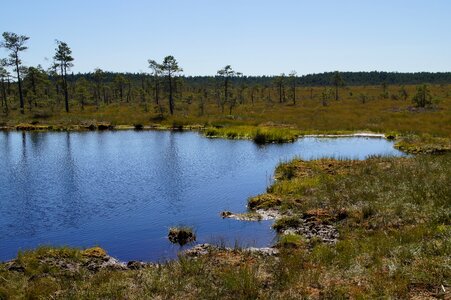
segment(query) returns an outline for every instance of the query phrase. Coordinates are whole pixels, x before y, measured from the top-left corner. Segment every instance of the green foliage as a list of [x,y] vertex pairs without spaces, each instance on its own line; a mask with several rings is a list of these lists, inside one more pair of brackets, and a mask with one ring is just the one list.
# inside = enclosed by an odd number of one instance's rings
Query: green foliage
[[414,104],[418,107],[423,108],[432,104],[432,97],[429,88],[426,84],[420,86],[419,87],[418,85],[416,94],[413,96],[412,100]]

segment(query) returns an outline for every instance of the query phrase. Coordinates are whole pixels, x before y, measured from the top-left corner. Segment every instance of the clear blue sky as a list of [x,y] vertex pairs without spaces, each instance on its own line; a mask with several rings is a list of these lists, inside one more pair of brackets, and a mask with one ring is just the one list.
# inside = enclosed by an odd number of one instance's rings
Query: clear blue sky
[[[55,48],[55,38],[67,42],[72,49],[75,60],[74,72],[87,72],[99,67],[105,70],[134,72],[147,71],[147,59],[152,58],[160,61],[166,55],[173,54],[187,75],[204,75],[215,74],[217,70],[227,64],[247,75],[277,74],[294,70],[301,74],[338,70],[343,71],[369,71],[373,70],[406,72],[423,71],[451,71],[451,0],[445,0],[276,0],[163,0],[159,1],[143,0],[66,0],[19,0],[9,1],[3,0],[0,4],[0,31],[10,31],[30,36],[29,49],[22,55],[25,65],[41,65],[48,67]],[[7,54],[0,49],[0,58]]]

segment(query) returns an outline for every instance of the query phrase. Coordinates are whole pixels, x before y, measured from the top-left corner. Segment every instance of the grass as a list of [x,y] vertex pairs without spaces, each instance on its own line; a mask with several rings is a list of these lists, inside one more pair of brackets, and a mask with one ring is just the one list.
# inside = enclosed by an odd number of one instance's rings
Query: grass
[[[329,106],[322,106],[320,98],[323,88],[313,87],[310,95],[310,88],[298,88],[297,94],[299,98],[297,104],[271,102],[258,98],[253,105],[248,101],[236,107],[232,115],[223,114],[216,104],[215,99],[209,99],[205,106],[205,113],[200,116],[196,99],[190,104],[177,100],[175,116],[160,116],[159,111],[151,109],[146,112],[141,105],[134,103],[115,103],[108,105],[102,105],[98,108],[88,105],[82,112],[75,102],[71,104],[72,109],[71,113],[65,113],[62,107],[47,107],[45,103],[38,102],[40,107],[21,115],[14,102],[9,116],[0,115],[0,124],[12,126],[22,123],[33,123],[52,125],[55,128],[64,128],[88,122],[107,122],[113,125],[157,125],[163,128],[180,128],[200,125],[208,129],[206,133],[210,136],[218,136],[243,137],[259,141],[262,136],[265,141],[289,140],[299,134],[332,133],[346,133],[358,131],[367,131],[405,135],[412,134],[418,135],[427,134],[440,137],[448,137],[451,130],[451,108],[450,85],[434,85],[430,88],[434,98],[440,99],[433,109],[415,110],[411,101],[385,99],[381,97],[381,86],[347,87],[341,91],[341,101],[330,101]],[[363,105],[357,97],[363,92],[369,100]],[[410,96],[415,93],[416,86],[405,86]],[[396,94],[399,87],[393,86],[388,89],[390,93]],[[222,129],[235,126],[234,130]],[[256,126],[260,127],[260,132],[256,132]]]
[[283,217],[276,220],[274,224],[273,223],[272,228],[279,232],[290,228],[294,228],[298,227],[301,223],[300,216],[286,216],[288,217]]
[[292,142],[300,135],[300,131],[290,128],[268,127],[242,126],[235,126],[233,127],[227,127],[221,128],[209,127],[203,130],[205,136],[213,138],[243,139],[249,139],[254,141],[258,144],[273,143],[277,143]]
[[410,135],[398,137],[396,142],[395,147],[405,152],[413,154],[438,154],[447,152],[451,151],[451,139],[449,138],[433,137],[429,135],[425,134],[420,136],[414,135]]
[[303,247],[305,244],[303,240],[302,236],[301,236],[297,234],[284,234],[279,237],[278,241],[276,246],[280,248],[289,249],[294,249]]

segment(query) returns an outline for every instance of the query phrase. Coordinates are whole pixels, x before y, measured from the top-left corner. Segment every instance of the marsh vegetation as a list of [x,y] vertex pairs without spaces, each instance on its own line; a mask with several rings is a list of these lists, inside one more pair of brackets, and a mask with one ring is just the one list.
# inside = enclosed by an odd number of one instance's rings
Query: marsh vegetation
[[[20,298],[203,299],[279,299],[312,298],[317,299],[450,298],[451,202],[451,73],[332,72],[300,76],[294,71],[273,76],[247,76],[230,65],[220,67],[214,76],[184,76],[182,63],[170,54],[160,61],[148,59],[149,72],[115,73],[98,68],[87,73],[70,74],[77,57],[66,42],[57,40],[50,67],[24,66],[21,57],[33,40],[27,36],[5,31],[1,45],[9,55],[0,61],[0,128],[4,131],[0,175],[8,189],[0,188],[5,200],[2,215],[8,232],[1,236],[12,250],[15,239],[52,231],[52,226],[74,229],[97,216],[103,226],[115,227],[113,215],[131,228],[137,224],[135,234],[146,228],[150,239],[149,216],[156,209],[142,204],[149,183],[163,182],[153,190],[163,190],[171,201],[159,213],[175,224],[174,215],[186,210],[179,200],[194,187],[203,192],[208,185],[226,195],[241,199],[239,184],[246,181],[254,194],[248,199],[246,212],[223,211],[221,221],[216,210],[203,223],[233,228],[230,218],[246,221],[247,232],[264,244],[269,234],[260,232],[257,221],[273,228],[277,235],[270,252],[251,251],[238,243],[232,250],[226,243],[205,247],[198,256],[180,252],[179,258],[159,263],[119,262],[100,247],[82,249],[77,243],[94,236],[91,226],[79,240],[70,232],[72,247],[40,247],[19,252],[16,259],[0,264],[0,299]],[[234,168],[264,171],[257,165],[266,158],[262,144],[295,142],[301,136],[316,134],[350,134],[357,132],[382,133],[399,149],[416,156],[393,157],[374,155],[363,161],[342,157],[315,159],[324,151],[318,146],[314,155],[304,148],[309,156],[280,162],[275,171],[275,180],[263,192],[256,180],[265,174],[246,172],[226,173]],[[248,153],[234,143],[231,156],[225,157],[225,146],[211,154],[202,142],[185,139],[180,145],[173,135],[162,135],[152,146],[167,143],[168,147],[159,152],[137,137],[138,131],[125,136],[117,132],[109,132],[94,142],[78,131],[110,131],[126,129],[141,131],[146,129],[197,130],[208,138],[249,139],[256,154],[251,165],[241,158]],[[167,239],[182,246],[195,241],[198,227],[170,227]],[[197,170],[201,185],[194,186],[191,171],[202,158],[214,173]],[[42,131],[69,131],[55,149],[46,143],[53,138]],[[191,208],[212,205],[199,193],[191,193]],[[33,201],[33,189],[49,194],[47,201]],[[138,255],[150,249],[133,250],[129,247],[123,253]],[[76,143],[93,151],[72,151]],[[144,150],[156,151],[158,159],[152,160]],[[108,137],[116,133],[127,146]],[[64,162],[55,159],[57,151],[63,151]],[[68,195],[65,201],[58,202],[61,191]],[[114,178],[105,178],[104,174],[124,174]],[[148,170],[154,164],[159,168],[153,173]],[[122,199],[113,192],[119,187]],[[61,180],[63,185],[48,185]],[[151,243],[161,251],[164,247]],[[181,159],[188,152],[190,159]],[[151,238],[165,236],[159,233]]]

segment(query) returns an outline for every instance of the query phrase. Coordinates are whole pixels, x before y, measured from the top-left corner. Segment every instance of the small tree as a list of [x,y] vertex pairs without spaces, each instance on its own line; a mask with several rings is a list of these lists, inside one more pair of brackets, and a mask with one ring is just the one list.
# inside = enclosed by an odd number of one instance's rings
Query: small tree
[[[105,90],[104,83],[105,75],[103,70],[99,68],[95,68],[93,76],[94,86],[94,96],[96,108],[98,109],[100,100],[101,100],[102,90],[104,91]],[[107,104],[106,98],[105,96],[104,98],[104,102]],[[104,96],[106,95],[103,92]]]
[[321,96],[321,101],[323,106],[327,106],[331,97],[332,91],[330,88],[325,88],[322,93]]
[[161,65],[156,62],[155,60],[150,60],[149,58],[148,62],[149,64],[149,68],[152,69],[154,92],[154,96],[155,104],[158,105],[159,105],[160,84],[160,77],[162,72],[161,69]]
[[285,102],[285,74],[283,73],[274,78],[274,83],[277,88],[279,96],[279,103],[281,103]]
[[293,105],[297,104],[296,103],[296,97],[297,79],[297,72],[293,70],[294,71],[291,71],[289,75],[290,77],[292,93],[292,97]]
[[89,91],[89,84],[87,80],[83,77],[79,78],[76,83],[75,94],[75,98],[79,101],[81,109],[82,110],[84,110],[85,105],[90,94]]
[[423,108],[427,106],[432,104],[432,97],[429,90],[428,86],[425,84],[417,87],[417,91],[413,98],[412,97],[413,104],[414,102],[417,107]]
[[383,99],[387,99],[389,98],[388,85],[385,81],[382,84],[382,92],[381,96]]
[[2,100],[1,104],[3,109],[4,114],[8,114],[9,108],[8,109],[7,84],[7,79],[9,76],[9,74],[5,66],[7,66],[7,62],[6,59],[2,59],[1,61],[0,59],[0,73],[1,93]]
[[39,64],[37,67],[30,67],[26,69],[24,73],[26,74],[23,80],[25,92],[28,100],[29,108],[31,111],[33,102],[35,107],[39,106],[38,105],[36,100],[44,98],[45,91],[50,82],[47,74]]
[[255,97],[255,95],[259,93],[260,91],[260,85],[256,84],[252,86],[250,94],[251,98],[251,102],[253,106],[254,105]]
[[56,40],[57,45],[56,52],[53,58],[54,58],[55,62],[55,66],[60,69],[60,72],[63,88],[65,100],[65,108],[66,112],[69,112],[69,101],[67,77],[67,72],[73,65],[72,61],[74,60],[71,54],[72,52],[67,43]]
[[339,99],[339,88],[344,86],[344,81],[341,75],[338,71],[335,71],[332,80],[333,84],[335,87],[335,100],[338,101]]
[[366,94],[362,93],[360,93],[358,97],[361,103],[364,104],[367,102],[368,98],[368,96]]
[[238,73],[232,69],[231,65],[226,65],[224,68],[217,71],[217,75],[218,75],[223,78],[224,82],[223,84],[224,90],[224,100],[225,101],[221,102],[221,107],[223,113],[224,111],[224,107],[225,103],[229,103],[230,93],[230,79],[238,75]]
[[406,101],[408,97],[408,94],[407,89],[406,91],[404,84],[402,87],[401,85],[399,92],[398,91],[400,99],[404,100],[405,101]]
[[29,48],[25,44],[29,38],[29,37],[10,32],[4,32],[2,36],[4,40],[0,43],[0,47],[6,48],[10,52],[9,56],[8,65],[14,65],[17,76],[18,86],[19,91],[20,109],[21,113],[24,114],[24,100],[22,87],[21,74],[20,70],[22,62],[19,56],[20,52],[24,51]]
[[115,88],[115,89],[119,94],[120,102],[123,102],[124,93],[124,89],[127,83],[127,81],[125,77],[121,74],[119,74],[115,76],[113,80]]
[[170,114],[173,115],[174,113],[174,103],[173,94],[174,86],[173,77],[177,75],[178,73],[183,72],[183,69],[178,66],[178,63],[174,57],[174,56],[170,55],[165,57],[162,64],[160,66],[163,74],[165,77],[166,75],[169,92],[169,106]]

